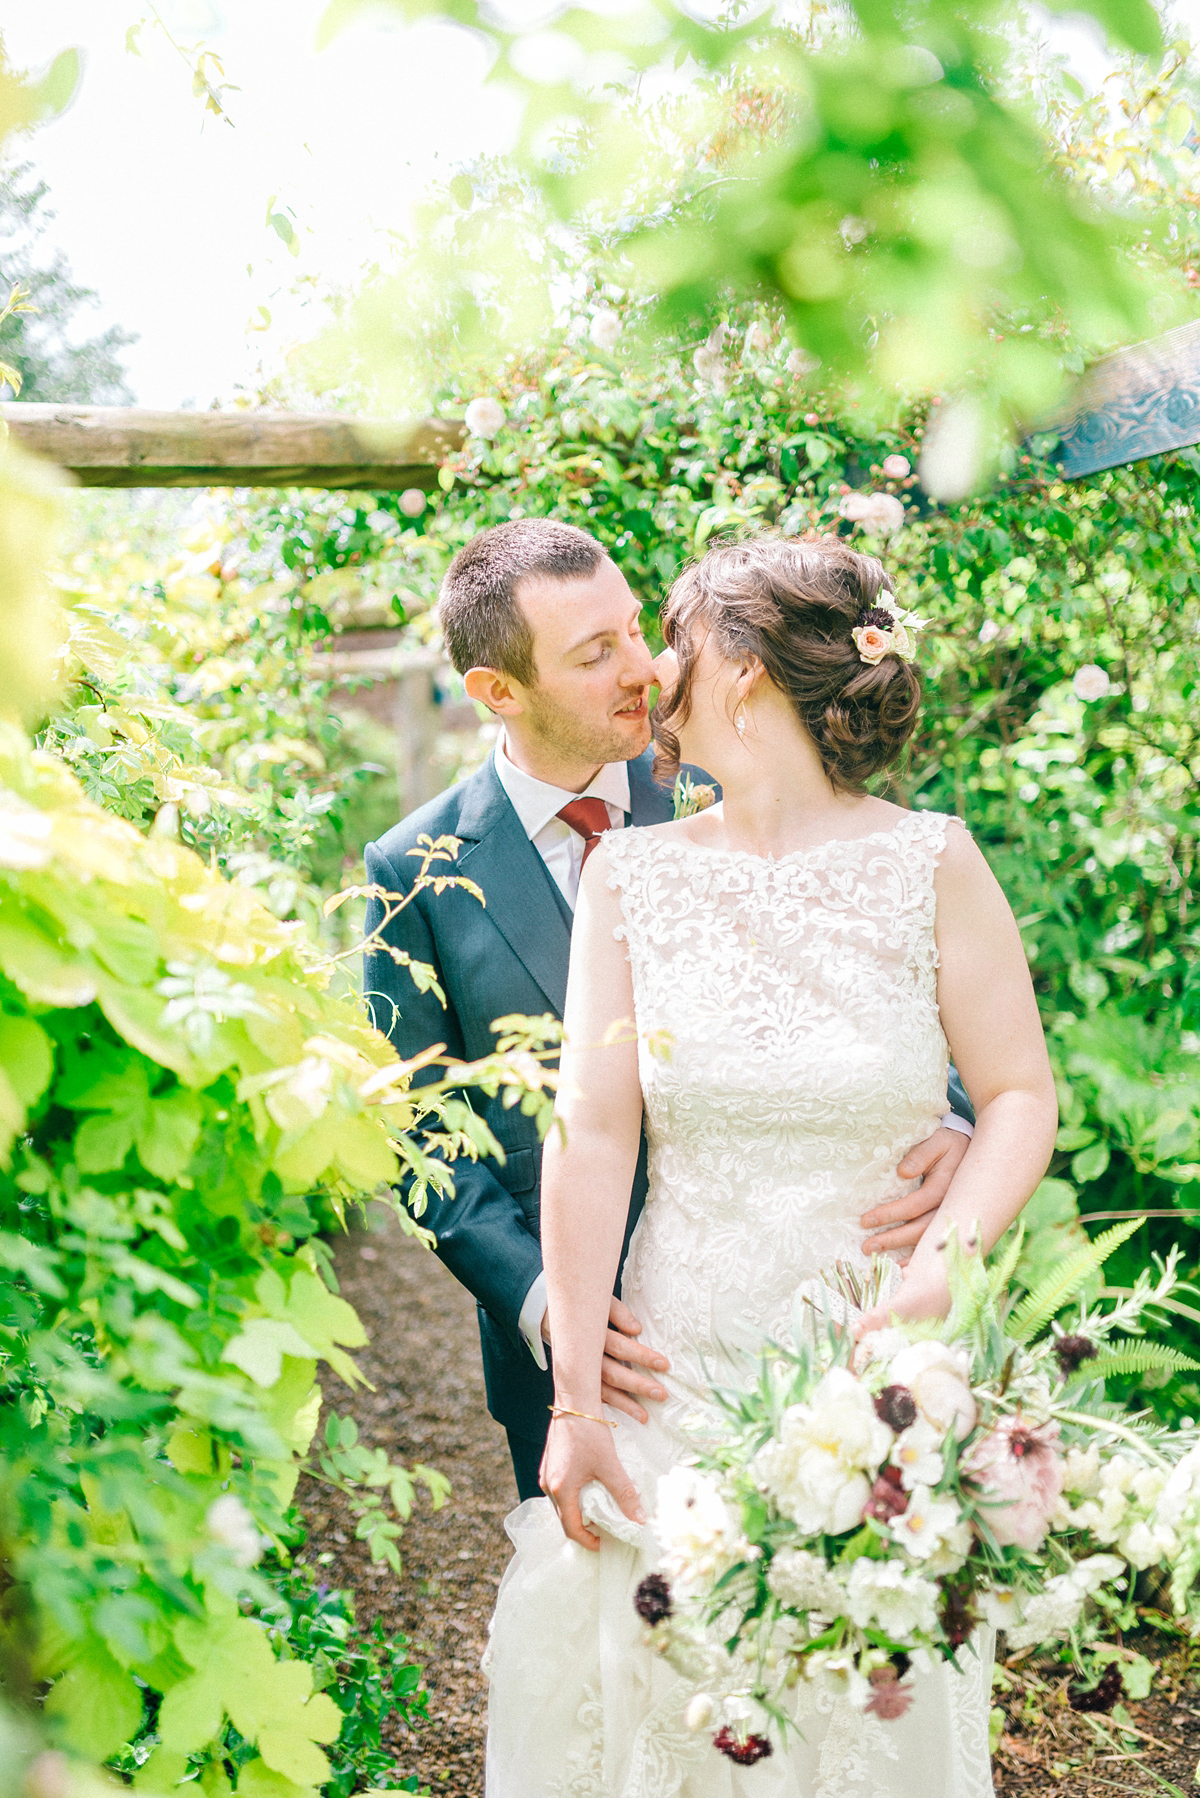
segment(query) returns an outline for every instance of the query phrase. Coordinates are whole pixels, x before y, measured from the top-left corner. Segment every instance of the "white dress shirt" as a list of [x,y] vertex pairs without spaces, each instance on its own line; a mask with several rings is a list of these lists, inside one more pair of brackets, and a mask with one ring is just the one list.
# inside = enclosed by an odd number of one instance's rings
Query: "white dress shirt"
[[[527,835],[571,909],[575,908],[585,846],[584,838],[556,816],[563,807],[577,798],[598,798],[605,803],[612,828],[625,828],[630,807],[628,764],[621,762],[603,766],[583,794],[561,789],[525,773],[508,758],[502,736],[494,752],[495,772]],[[540,1327],[547,1307],[545,1272],[539,1274],[526,1296],[518,1322],[519,1332],[540,1368],[548,1366]]]
[[[573,912],[576,903],[585,845],[584,838],[558,818],[557,813],[575,798],[599,798],[606,804],[611,827],[619,829],[626,825],[630,808],[629,769],[625,762],[604,765],[582,795],[559,788],[521,771],[507,756],[503,736],[494,750],[495,772],[528,837]],[[541,1324],[547,1308],[545,1272],[539,1274],[527,1293],[518,1321],[519,1332],[539,1367],[547,1367]],[[973,1135],[973,1125],[951,1111],[942,1121],[943,1126]]]

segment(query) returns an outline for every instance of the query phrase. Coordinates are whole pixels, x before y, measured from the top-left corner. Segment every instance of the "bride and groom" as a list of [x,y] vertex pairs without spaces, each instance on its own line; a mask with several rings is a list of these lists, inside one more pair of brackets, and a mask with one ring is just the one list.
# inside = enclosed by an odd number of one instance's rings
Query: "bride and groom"
[[[508,1522],[517,1552],[499,1594],[490,1658],[488,1798],[742,1798],[880,1798],[910,1788],[954,1798],[988,1790],[986,1644],[965,1671],[930,1670],[906,1719],[885,1727],[828,1693],[812,1698],[785,1753],[743,1772],[684,1728],[685,1684],[641,1642],[632,1593],[657,1555],[647,1520],[659,1476],[688,1452],[684,1425],[708,1379],[731,1370],[730,1356],[786,1329],[795,1288],[835,1260],[913,1248],[887,1308],[918,1316],[945,1308],[940,1245],[951,1221],[992,1243],[1034,1190],[1053,1143],[1054,1095],[1019,934],[985,862],[955,821],[866,796],[862,784],[897,756],[917,719],[919,683],[892,636],[885,574],[838,540],[746,542],[714,549],[676,584],[663,617],[668,650],[652,665],[629,588],[596,543],[572,526],[525,519],[480,534],[452,564],[440,604],[448,648],[470,691],[503,720],[504,738],[483,770],[406,821],[368,851],[368,876],[392,893],[408,888],[418,833],[462,838],[459,867],[484,889],[487,909],[463,891],[421,895],[395,919],[392,946],[436,967],[446,1009],[385,955],[367,969],[378,1015],[406,1057],[436,1040],[466,1058],[488,1051],[495,1017],[551,1009],[566,1020],[559,1112],[567,1130],[540,1150],[527,1119],[488,1107],[507,1159],[457,1169],[457,1193],[426,1216],[444,1260],[478,1297],[489,1407],[507,1429],[523,1503]],[[668,771],[685,759],[721,783],[723,804],[681,820],[649,771],[650,683],[662,685],[655,730]],[[949,1043],[980,1114],[974,1141],[945,1125]]]

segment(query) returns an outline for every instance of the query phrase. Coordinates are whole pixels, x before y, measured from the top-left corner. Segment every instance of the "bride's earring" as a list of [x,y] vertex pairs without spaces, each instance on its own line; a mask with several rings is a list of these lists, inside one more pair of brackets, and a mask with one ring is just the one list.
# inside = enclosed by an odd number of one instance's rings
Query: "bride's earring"
[[741,700],[736,708],[733,723],[740,740],[744,740],[747,724],[745,713],[745,701]]

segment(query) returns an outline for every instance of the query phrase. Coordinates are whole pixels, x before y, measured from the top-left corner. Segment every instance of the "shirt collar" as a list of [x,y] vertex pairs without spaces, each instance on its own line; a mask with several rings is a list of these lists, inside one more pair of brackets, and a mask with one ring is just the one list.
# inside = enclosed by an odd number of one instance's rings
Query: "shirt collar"
[[582,795],[562,789],[528,775],[510,760],[501,736],[494,753],[494,764],[497,776],[529,839],[533,840],[567,803],[582,797],[595,797],[625,813],[630,812],[630,793],[628,767],[625,762],[605,764]]

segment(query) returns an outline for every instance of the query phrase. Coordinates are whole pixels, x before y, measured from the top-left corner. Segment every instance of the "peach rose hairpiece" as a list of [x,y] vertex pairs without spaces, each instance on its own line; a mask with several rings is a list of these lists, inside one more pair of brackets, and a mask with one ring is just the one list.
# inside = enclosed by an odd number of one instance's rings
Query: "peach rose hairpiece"
[[858,621],[851,634],[863,662],[868,665],[877,665],[887,654],[894,654],[904,661],[915,661],[916,645],[914,633],[924,628],[927,622],[914,613],[902,611],[891,593],[885,590],[879,594],[874,605],[860,614]]

